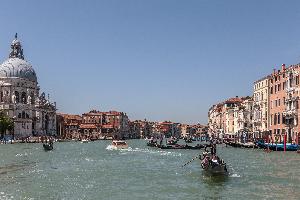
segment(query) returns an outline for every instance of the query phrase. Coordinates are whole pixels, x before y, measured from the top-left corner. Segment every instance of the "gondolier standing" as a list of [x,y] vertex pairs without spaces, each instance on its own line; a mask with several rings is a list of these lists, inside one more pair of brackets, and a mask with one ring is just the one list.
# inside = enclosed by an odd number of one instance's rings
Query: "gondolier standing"
[[210,143],[211,147],[211,155],[216,155],[216,140],[215,139],[211,139]]

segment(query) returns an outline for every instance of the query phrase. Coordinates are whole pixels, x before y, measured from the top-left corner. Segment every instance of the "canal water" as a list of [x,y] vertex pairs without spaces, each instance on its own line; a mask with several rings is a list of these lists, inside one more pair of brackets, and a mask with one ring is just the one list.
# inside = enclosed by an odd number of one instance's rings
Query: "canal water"
[[113,150],[105,149],[111,141],[100,141],[88,143],[73,142],[65,143],[55,143],[55,149],[50,152],[45,152],[40,144],[24,144],[0,145],[0,199],[96,199],[129,200],[152,199],[158,200],[175,199],[268,199],[300,199],[300,155],[293,152],[278,152],[266,153],[261,150],[251,149],[235,149],[231,147],[218,146],[218,154],[227,162],[230,173],[228,177],[210,177],[202,173],[198,160],[185,167],[181,166],[198,154],[200,151],[190,150],[163,150],[147,147],[145,140],[131,140],[127,142],[131,148],[127,150]]

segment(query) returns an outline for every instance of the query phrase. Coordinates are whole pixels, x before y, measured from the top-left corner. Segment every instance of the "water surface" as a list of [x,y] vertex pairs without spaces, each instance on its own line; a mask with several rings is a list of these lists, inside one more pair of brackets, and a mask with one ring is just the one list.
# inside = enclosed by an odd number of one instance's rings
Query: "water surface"
[[103,199],[122,200],[127,199],[131,200],[148,199],[162,200],[169,199],[288,199],[300,199],[300,155],[293,152],[278,152],[266,153],[260,150],[246,149],[235,149],[231,147],[218,146],[218,154],[227,162],[230,173],[228,177],[209,177],[202,173],[198,160],[185,167],[181,166],[198,154],[200,151],[190,150],[163,150],[147,147],[144,140],[128,140],[130,150],[107,150],[106,147],[111,143],[107,141],[100,141],[88,143],[55,143],[55,151],[45,152],[40,144],[24,144],[0,145],[0,199]]

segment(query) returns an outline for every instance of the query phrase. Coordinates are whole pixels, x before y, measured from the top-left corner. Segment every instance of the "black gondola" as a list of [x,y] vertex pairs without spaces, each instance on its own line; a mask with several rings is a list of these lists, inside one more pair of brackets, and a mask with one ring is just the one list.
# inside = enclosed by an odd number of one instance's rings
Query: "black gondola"
[[53,143],[46,143],[42,145],[44,146],[43,147],[45,151],[48,151],[53,150]]

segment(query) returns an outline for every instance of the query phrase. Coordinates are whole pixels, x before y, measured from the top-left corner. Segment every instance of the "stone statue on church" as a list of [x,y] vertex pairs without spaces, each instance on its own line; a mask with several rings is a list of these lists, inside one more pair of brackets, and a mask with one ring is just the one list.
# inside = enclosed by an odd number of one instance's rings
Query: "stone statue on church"
[[16,95],[14,93],[12,96],[12,103],[15,104],[16,102]]
[[32,103],[31,100],[31,96],[29,95],[28,94],[27,103],[28,104],[30,105]]

